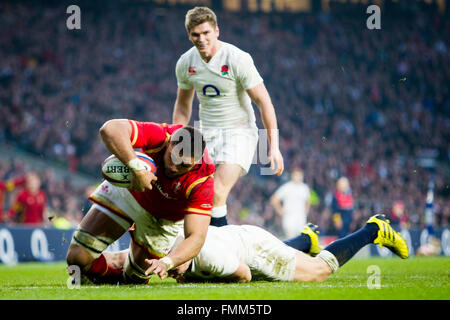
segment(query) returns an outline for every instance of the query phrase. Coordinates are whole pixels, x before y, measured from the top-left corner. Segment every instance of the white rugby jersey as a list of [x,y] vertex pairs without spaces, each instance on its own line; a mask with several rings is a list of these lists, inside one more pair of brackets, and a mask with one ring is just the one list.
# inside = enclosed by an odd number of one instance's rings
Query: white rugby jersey
[[209,226],[206,240],[200,252],[192,261],[190,273],[195,276],[206,279],[216,277],[225,277],[234,273],[237,269],[239,267],[240,261],[246,261],[247,256],[246,248],[243,246],[242,241],[239,235],[240,230],[239,226],[229,225],[221,227]]
[[221,41],[221,47],[207,64],[202,58],[196,47],[193,47],[180,57],[176,65],[176,74],[178,87],[187,90],[194,88],[200,103],[199,110],[199,115],[202,127],[209,128],[227,128],[255,124],[255,114],[246,90],[253,88],[263,81],[256,68],[250,55],[233,45]]
[[262,280],[274,280],[291,281],[295,272],[296,260],[296,251],[292,248],[286,245],[269,232],[259,227],[250,225],[228,225],[220,227],[209,226],[207,237],[200,252],[192,261],[191,270],[187,272],[188,275],[205,279],[217,277],[226,277],[234,273],[239,266],[240,262],[245,263],[250,269],[253,279]]
[[308,186],[304,183],[296,183],[289,181],[280,187],[276,190],[275,194],[283,203],[284,214],[283,218],[288,219],[298,217],[302,217],[306,222],[306,204],[310,199],[310,190]]

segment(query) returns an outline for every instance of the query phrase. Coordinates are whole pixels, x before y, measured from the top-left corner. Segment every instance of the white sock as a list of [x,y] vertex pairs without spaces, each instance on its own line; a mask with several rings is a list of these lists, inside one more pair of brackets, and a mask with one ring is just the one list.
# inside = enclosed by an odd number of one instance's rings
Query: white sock
[[318,257],[325,261],[330,267],[331,268],[333,273],[337,271],[339,267],[339,263],[336,257],[330,252],[326,250],[322,250],[317,256]]
[[214,218],[219,218],[223,217],[227,215],[227,205],[222,205],[224,206],[213,207],[211,212],[211,216]]

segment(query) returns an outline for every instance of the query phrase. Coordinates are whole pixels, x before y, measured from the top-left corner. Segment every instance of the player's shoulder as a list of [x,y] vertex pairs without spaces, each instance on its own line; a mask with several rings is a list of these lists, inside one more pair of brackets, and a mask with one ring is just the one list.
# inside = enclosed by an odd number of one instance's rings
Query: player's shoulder
[[223,50],[228,53],[230,54],[241,55],[250,55],[250,54],[237,46],[233,44],[226,42],[221,41],[221,45],[223,46]]
[[198,56],[197,51],[197,50],[195,47],[191,47],[191,48],[182,54],[181,55],[178,60],[177,63],[178,64],[188,63],[189,62],[196,58]]

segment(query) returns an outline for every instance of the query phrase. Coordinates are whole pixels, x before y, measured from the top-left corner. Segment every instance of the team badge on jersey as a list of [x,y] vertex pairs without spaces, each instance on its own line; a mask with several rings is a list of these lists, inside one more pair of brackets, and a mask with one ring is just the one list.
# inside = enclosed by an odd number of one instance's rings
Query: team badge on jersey
[[196,71],[194,66],[190,66],[188,69],[188,73],[191,75],[197,74],[196,73]]
[[174,192],[175,194],[179,192],[177,191],[179,191],[181,187],[181,183],[179,182],[177,182],[174,187]]
[[229,68],[228,65],[224,65],[221,67],[221,71],[222,75],[228,75]]

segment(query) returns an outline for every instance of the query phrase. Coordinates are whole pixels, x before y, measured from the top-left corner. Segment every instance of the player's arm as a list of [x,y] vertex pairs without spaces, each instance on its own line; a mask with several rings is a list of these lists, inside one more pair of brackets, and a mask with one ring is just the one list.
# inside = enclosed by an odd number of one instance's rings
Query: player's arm
[[305,215],[308,216],[310,210],[311,204],[310,200],[307,200],[305,204]]
[[252,88],[247,90],[247,92],[251,99],[258,107],[260,111],[263,124],[266,130],[270,149],[269,150],[268,156],[271,163],[271,167],[279,177],[284,170],[284,161],[279,148],[279,135],[275,110],[268,92],[263,82],[262,82]]
[[179,124],[188,125],[191,117],[193,100],[195,91],[194,88],[190,89],[184,89],[178,88],[177,94],[177,98],[175,102],[173,114],[173,124]]
[[281,217],[283,214],[282,202],[281,199],[275,194],[273,194],[270,199],[270,202],[271,204],[274,208],[277,214],[279,214]]
[[223,278],[223,280],[233,282],[237,282],[241,283],[250,282],[252,278],[250,269],[247,264],[246,264],[242,262],[241,261],[236,271],[232,274],[228,276]]
[[167,271],[182,264],[198,255],[205,241],[209,224],[211,219],[209,215],[186,214],[184,221],[184,230],[185,238],[175,250],[170,252],[167,256],[161,259],[148,259],[144,260],[149,264],[149,266],[145,273],[148,275],[153,273],[158,275],[163,280],[167,275]]
[[151,172],[146,170],[140,162],[134,150],[130,140],[132,129],[130,122],[126,119],[114,119],[105,122],[99,130],[100,136],[106,148],[120,160],[120,161],[128,166],[134,174],[131,183],[131,189],[138,191],[143,191],[146,189],[152,189],[151,182],[157,178]]

